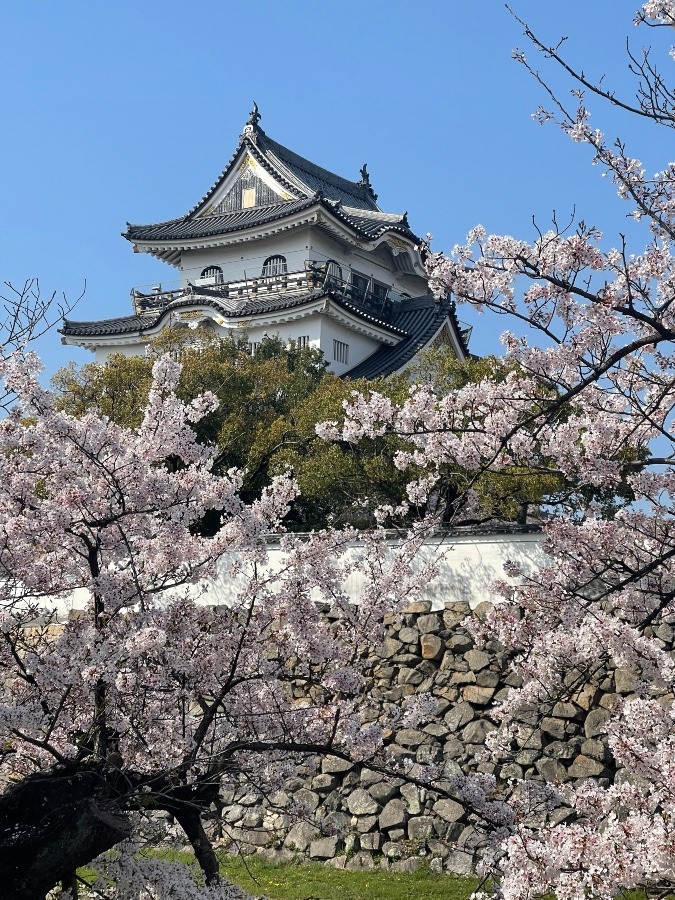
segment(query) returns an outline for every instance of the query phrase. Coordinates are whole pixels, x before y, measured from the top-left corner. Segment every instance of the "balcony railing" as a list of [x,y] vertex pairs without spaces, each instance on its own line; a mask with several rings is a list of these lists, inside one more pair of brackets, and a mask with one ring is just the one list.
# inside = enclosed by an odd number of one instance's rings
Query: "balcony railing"
[[215,278],[199,278],[195,285],[190,284],[183,288],[163,289],[161,285],[156,285],[149,294],[134,288],[130,293],[136,315],[141,315],[164,309],[175,301],[201,295],[216,297],[223,300],[244,302],[249,300],[298,293],[310,293],[328,290],[342,297],[354,305],[378,317],[389,318],[405,296],[388,289],[370,279],[359,278],[359,285],[335,275],[327,263],[306,261],[303,270],[266,276],[248,277],[227,282],[220,282]]

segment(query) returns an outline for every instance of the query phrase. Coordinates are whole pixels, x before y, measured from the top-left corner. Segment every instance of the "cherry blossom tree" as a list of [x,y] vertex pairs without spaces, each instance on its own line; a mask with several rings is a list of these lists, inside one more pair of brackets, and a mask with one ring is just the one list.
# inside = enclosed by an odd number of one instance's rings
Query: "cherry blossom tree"
[[[345,426],[326,425],[324,434],[354,441],[390,433],[405,437],[410,445],[396,457],[400,468],[419,467],[424,473],[408,490],[417,503],[449,471],[500,473],[514,464],[563,478],[576,488],[557,507],[544,509],[548,566],[516,589],[503,583],[495,588],[510,602],[497,608],[483,634],[496,637],[517,655],[515,664],[525,681],[495,712],[503,724],[491,741],[503,760],[519,730],[519,712],[574,699],[590,676],[603,667],[628,669],[636,675],[635,691],[626,696],[613,695],[606,737],[619,777],[610,784],[588,781],[579,786],[519,784],[507,806],[493,778],[467,779],[463,795],[493,823],[492,856],[484,863],[505,898],[522,898],[553,893],[560,898],[611,897],[624,888],[643,886],[651,893],[672,892],[675,875],[675,665],[657,634],[675,615],[675,437],[675,167],[672,163],[652,177],[623,141],[613,142],[590,124],[587,97],[599,98],[654,128],[675,128],[675,94],[647,51],[630,54],[629,67],[638,80],[635,100],[620,97],[603,82],[594,83],[566,62],[562,45],[548,46],[525,24],[525,35],[550,64],[561,66],[573,81],[571,108],[523,52],[516,56],[548,93],[548,104],[535,113],[540,122],[555,121],[574,141],[592,147],[595,163],[608,175],[645,229],[646,243],[638,252],[621,235],[613,248],[596,227],[582,223],[538,232],[533,241],[489,234],[481,226],[449,254],[429,254],[429,271],[436,293],[452,292],[458,302],[511,318],[512,330],[503,337],[508,359],[517,364],[503,381],[490,380],[440,396],[432,384],[412,389],[407,402],[397,405],[380,396],[352,397]],[[656,27],[675,24],[674,2],[648,2],[638,12],[635,23]],[[559,823],[534,828],[534,811],[566,804],[572,812]],[[633,501],[607,515],[597,495],[622,489]],[[471,476],[457,507],[474,502]]]
[[[286,561],[279,571],[268,568],[266,535],[277,530],[298,490],[290,474],[278,476],[253,504],[238,498],[241,473],[213,474],[217,448],[198,443],[192,426],[215,407],[215,398],[207,393],[186,404],[175,395],[180,366],[164,356],[154,366],[152,388],[141,424],[136,429],[120,427],[98,413],[75,417],[57,408],[52,394],[39,386],[37,359],[26,351],[7,354],[0,362],[1,383],[17,400],[0,424],[0,863],[3,898],[37,900],[60,885],[64,896],[77,896],[77,868],[88,863],[100,876],[85,878],[101,898],[231,898],[240,892],[220,883],[217,859],[202,822],[224,784],[249,784],[266,793],[279,788],[297,760],[325,752],[358,762],[378,753],[386,724],[368,715],[362,651],[381,639],[383,618],[417,583],[410,564],[419,537],[414,535],[393,555],[377,533],[361,541],[362,551],[344,554],[355,533],[331,530],[302,539],[282,536]],[[140,852],[167,835],[167,814],[181,827],[202,870],[202,887],[189,868]],[[236,590],[228,605],[207,606],[201,593],[204,580],[224,558]],[[368,585],[359,606],[352,605],[344,589],[346,572],[361,569]],[[199,522],[217,512],[221,521],[215,537],[204,537]],[[73,615],[60,620],[57,613],[75,595],[85,599]],[[331,604],[330,619],[319,612],[322,600]]]

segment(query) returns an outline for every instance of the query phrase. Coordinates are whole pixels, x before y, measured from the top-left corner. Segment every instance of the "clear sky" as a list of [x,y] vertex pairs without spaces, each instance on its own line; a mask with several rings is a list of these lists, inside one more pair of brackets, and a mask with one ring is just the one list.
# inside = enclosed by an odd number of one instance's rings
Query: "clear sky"
[[[491,231],[531,237],[533,217],[546,228],[554,211],[561,222],[573,212],[603,228],[612,244],[621,229],[638,238],[610,184],[590,164],[589,150],[573,144],[552,126],[540,127],[530,115],[544,99],[540,88],[510,56],[515,46],[529,51],[521,29],[499,0],[262,0],[248,4],[214,0],[116,0],[102,3],[89,0],[4,0],[0,41],[0,173],[0,278],[17,284],[38,275],[44,291],[63,291],[72,299],[87,289],[71,319],[95,319],[130,314],[129,288],[176,279],[176,271],[145,255],[135,255],[121,235],[127,221],[146,224],[182,215],[206,192],[230,157],[254,99],[262,111],[261,125],[270,136],[321,165],[355,181],[365,161],[384,210],[407,213],[417,234],[434,233],[436,249],[450,249],[478,222]],[[513,0],[512,7],[549,43],[566,34],[570,59],[629,94],[625,55],[626,35],[636,50],[652,43],[666,70],[674,63],[664,55],[675,33],[631,26],[638,0]],[[651,171],[669,161],[668,130],[647,131],[593,103],[595,123],[612,136],[622,134]],[[49,372],[71,359],[90,360],[87,352],[61,346],[54,332],[39,346]],[[471,345],[476,352],[498,350],[498,324],[480,318]]]

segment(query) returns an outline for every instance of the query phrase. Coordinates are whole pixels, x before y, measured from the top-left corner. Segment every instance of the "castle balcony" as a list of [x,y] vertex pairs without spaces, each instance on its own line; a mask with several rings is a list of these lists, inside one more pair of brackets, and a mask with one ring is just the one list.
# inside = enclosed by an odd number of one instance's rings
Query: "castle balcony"
[[365,312],[383,319],[389,319],[408,297],[393,291],[387,286],[363,275],[352,273],[349,279],[343,279],[341,268],[330,262],[306,261],[303,269],[292,272],[283,271],[252,277],[247,276],[227,282],[220,280],[220,276],[202,277],[182,288],[155,285],[149,294],[134,287],[130,293],[136,316],[161,311],[177,300],[185,300],[192,296],[197,303],[200,296],[231,302],[270,299],[293,294],[329,292],[344,299]]

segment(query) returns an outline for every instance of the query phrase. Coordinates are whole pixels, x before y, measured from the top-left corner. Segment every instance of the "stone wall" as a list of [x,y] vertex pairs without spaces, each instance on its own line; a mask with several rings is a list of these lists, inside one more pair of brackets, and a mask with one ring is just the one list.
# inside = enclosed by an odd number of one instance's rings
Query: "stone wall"
[[[508,756],[495,763],[476,760],[488,732],[496,728],[489,710],[519,679],[508,671],[508,659],[503,647],[492,641],[479,649],[462,623],[469,614],[482,617],[491,606],[484,602],[471,612],[467,603],[447,603],[443,611],[434,611],[427,601],[411,605],[398,622],[389,619],[386,641],[373,658],[369,690],[384,714],[390,705],[400,706],[414,692],[430,692],[436,699],[435,718],[417,729],[403,728],[387,735],[388,748],[397,760],[407,758],[419,766],[445,759],[450,772],[486,771],[506,779],[515,777],[551,781],[573,781],[591,777],[610,780],[616,775],[601,735],[615,697],[632,692],[635,675],[621,670],[602,669],[590,682],[573,689],[566,701],[523,712],[517,740]],[[286,860],[298,854],[339,867],[411,870],[424,859],[437,871],[471,872],[484,839],[477,821],[452,799],[443,799],[401,780],[388,780],[367,768],[359,771],[338,758],[327,758],[314,773],[300,770],[277,794],[262,802],[251,790],[223,795],[225,828],[218,836],[223,845],[261,852],[271,859]],[[294,824],[284,810],[300,803],[309,813]],[[570,812],[561,808],[548,815],[551,821],[562,821]],[[661,640],[672,643],[673,629],[661,624]]]

